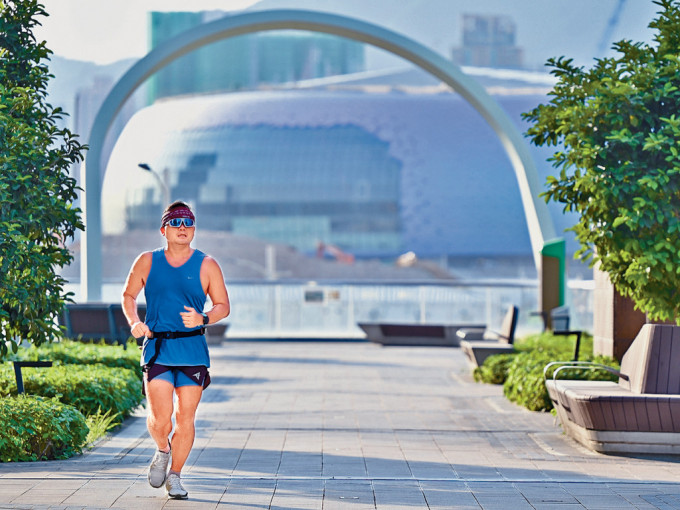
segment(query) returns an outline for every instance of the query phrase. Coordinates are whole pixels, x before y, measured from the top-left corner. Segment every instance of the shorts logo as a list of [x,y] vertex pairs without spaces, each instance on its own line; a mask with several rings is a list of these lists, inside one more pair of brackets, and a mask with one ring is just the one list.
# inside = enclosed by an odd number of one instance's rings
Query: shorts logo
[[196,379],[199,380],[200,378],[201,373],[200,372],[196,372],[198,373],[193,374]]

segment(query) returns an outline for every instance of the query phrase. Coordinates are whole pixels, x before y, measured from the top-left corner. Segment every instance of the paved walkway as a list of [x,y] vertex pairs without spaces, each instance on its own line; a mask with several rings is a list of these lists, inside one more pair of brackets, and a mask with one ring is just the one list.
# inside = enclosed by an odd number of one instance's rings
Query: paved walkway
[[0,465],[0,508],[241,509],[333,510],[398,509],[680,509],[680,459],[671,457],[636,457],[607,456],[589,452],[562,435],[551,414],[529,412],[504,400],[501,387],[473,383],[459,348],[384,348],[368,343],[320,343],[248,342],[213,348],[213,384],[207,391],[199,410],[196,444],[183,474],[191,498],[187,501],[167,500],[163,490],[149,487],[145,470],[155,448],[146,433],[143,412],[128,421],[122,430],[85,455],[64,461]]

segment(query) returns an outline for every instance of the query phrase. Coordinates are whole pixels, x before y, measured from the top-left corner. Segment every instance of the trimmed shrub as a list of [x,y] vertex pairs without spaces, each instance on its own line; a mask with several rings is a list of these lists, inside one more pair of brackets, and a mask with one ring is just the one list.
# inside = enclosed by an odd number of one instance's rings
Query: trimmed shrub
[[85,343],[68,340],[56,343],[44,344],[38,347],[20,348],[18,352],[10,358],[11,360],[24,361],[51,360],[56,364],[67,364],[84,365],[101,364],[109,367],[130,369],[134,371],[141,381],[142,375],[140,363],[140,352],[135,342],[130,342],[127,349],[114,345],[108,345],[103,342],[99,343]]
[[[24,387],[27,393],[46,397],[58,397],[61,402],[72,405],[86,416],[108,411],[119,416],[120,421],[142,402],[141,381],[133,370],[122,368],[113,368],[101,365],[62,365],[49,368],[23,368]],[[0,370],[0,396],[8,396],[16,393],[16,385],[14,373],[9,364],[5,364]]]
[[[550,351],[530,351],[517,354],[508,369],[507,377],[504,384],[504,394],[508,399],[533,411],[547,411],[553,408],[552,403],[545,387],[543,370],[548,363],[565,359]],[[603,370],[572,369],[561,372],[563,379],[600,380],[619,380],[616,376]],[[615,359],[602,356],[595,356],[591,361],[619,369],[619,364]],[[552,377],[553,370],[549,370],[547,376]]]
[[[515,349],[522,352],[533,351],[546,351],[553,352],[561,360],[572,359],[574,353],[575,343],[575,335],[566,336],[560,335],[555,335],[551,332],[545,332],[528,336],[517,340],[514,345]],[[579,358],[584,360],[592,357],[593,347],[593,340],[592,336],[584,332],[581,337],[579,349]]]
[[88,433],[85,417],[72,406],[63,404],[55,398],[50,399],[39,397],[23,395],[15,397],[0,397],[0,462],[64,459],[81,452]]
[[556,359],[551,353],[543,352],[524,352],[517,355],[508,368],[508,372],[503,388],[505,396],[510,400],[519,404],[533,411],[548,410],[553,407],[544,385],[543,372],[544,366]]
[[[504,385],[504,394],[508,399],[533,411],[547,411],[552,409],[552,403],[545,387],[543,369],[549,362],[569,360],[573,358],[575,343],[575,336],[564,337],[547,332],[528,336],[517,340],[514,346],[517,352],[510,354],[493,355],[487,358],[483,365],[474,369],[473,376],[476,381]],[[618,363],[614,358],[592,355],[593,341],[590,335],[582,334],[578,359],[602,364],[618,369]],[[607,380],[617,381],[617,377],[603,370],[581,369],[570,369],[560,372],[560,379]],[[554,368],[548,371],[547,377],[552,377]]]
[[517,353],[512,353],[510,354],[499,354],[490,356],[486,358],[482,366],[476,367],[473,372],[474,381],[492,384],[503,384],[506,380],[508,368],[513,361]]
[[[545,332],[528,336],[517,340],[514,345],[515,353],[489,356],[480,367],[474,368],[473,375],[475,381],[493,384],[504,384],[508,370],[513,361],[516,354],[528,352],[539,353],[545,352],[550,354],[552,360],[565,360],[572,359],[575,346],[575,336],[566,337],[559,335],[555,336],[550,332]],[[592,336],[583,333],[579,349],[579,359],[589,359],[593,356],[585,353],[592,353]]]

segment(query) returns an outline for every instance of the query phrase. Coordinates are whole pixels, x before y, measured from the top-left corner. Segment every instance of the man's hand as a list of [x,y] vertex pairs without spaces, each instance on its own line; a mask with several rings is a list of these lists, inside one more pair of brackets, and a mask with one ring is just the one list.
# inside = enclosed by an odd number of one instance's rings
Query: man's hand
[[131,333],[134,338],[139,338],[149,336],[150,330],[146,324],[140,321],[131,324]]
[[199,326],[203,326],[203,316],[193,308],[191,307],[184,306],[186,312],[180,312],[184,326],[188,328],[195,328]]

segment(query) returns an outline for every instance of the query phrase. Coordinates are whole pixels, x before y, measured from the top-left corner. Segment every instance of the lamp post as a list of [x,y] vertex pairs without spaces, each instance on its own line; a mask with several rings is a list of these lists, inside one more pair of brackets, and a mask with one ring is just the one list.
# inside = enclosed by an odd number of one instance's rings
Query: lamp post
[[146,163],[139,163],[137,166],[144,170],[151,173],[154,176],[161,187],[163,193],[163,197],[164,203],[161,207],[165,207],[170,204],[170,190],[165,181],[161,176]]

